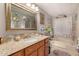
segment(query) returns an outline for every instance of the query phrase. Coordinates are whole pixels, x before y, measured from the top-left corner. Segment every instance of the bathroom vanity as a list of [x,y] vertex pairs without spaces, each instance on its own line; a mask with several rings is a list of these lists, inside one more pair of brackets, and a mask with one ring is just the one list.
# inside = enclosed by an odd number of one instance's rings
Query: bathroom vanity
[[48,45],[48,36],[41,36],[37,38],[33,38],[23,39],[19,41],[11,41],[0,45],[0,57],[1,55],[6,56],[47,56],[49,51],[48,48],[49,50]]

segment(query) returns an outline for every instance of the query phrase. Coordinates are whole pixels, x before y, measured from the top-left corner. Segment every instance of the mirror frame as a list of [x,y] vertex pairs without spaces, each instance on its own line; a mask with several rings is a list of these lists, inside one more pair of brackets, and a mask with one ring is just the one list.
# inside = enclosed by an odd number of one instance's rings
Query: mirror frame
[[[36,22],[36,28],[32,29],[30,28],[28,29],[28,28],[25,28],[25,29],[11,29],[11,5],[14,5],[24,10],[28,11],[29,12],[33,13],[35,15],[37,14],[37,12],[35,12],[35,11],[29,8],[25,8],[22,4],[18,4],[18,3],[12,4],[12,3],[5,3],[5,18],[6,18],[6,31],[8,31],[8,30],[37,30],[37,22],[36,19],[35,19],[35,22]],[[36,18],[36,17],[35,18]]]
[[45,15],[42,13],[40,13],[40,24],[44,24],[42,25],[46,24],[44,23],[45,19]]

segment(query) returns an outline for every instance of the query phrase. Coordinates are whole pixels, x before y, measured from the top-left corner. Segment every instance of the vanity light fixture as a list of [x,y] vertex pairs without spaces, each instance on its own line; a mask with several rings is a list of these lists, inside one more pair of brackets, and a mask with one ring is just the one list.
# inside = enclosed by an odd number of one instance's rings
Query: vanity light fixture
[[35,10],[36,12],[40,10],[39,9],[35,4],[27,3],[26,4],[27,6]]

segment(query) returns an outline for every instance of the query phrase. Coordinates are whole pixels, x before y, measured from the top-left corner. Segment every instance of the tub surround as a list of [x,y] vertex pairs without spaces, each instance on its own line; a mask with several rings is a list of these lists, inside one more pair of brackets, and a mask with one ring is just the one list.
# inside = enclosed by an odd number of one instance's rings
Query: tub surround
[[12,54],[18,51],[20,51],[20,50],[32,45],[43,40],[48,38],[48,36],[38,35],[40,36],[35,37],[37,36],[33,37],[24,39],[17,41],[11,40],[11,41],[0,45],[0,57],[2,55],[3,56],[7,56]]

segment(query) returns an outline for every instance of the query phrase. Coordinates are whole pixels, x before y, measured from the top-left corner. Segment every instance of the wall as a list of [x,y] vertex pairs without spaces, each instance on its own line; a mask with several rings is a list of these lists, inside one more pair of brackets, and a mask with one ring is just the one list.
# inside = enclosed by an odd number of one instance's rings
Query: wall
[[52,19],[52,16],[51,16],[46,12],[44,10],[40,9],[40,12],[44,14],[45,18],[45,25],[48,26],[48,25],[52,26],[52,21],[51,23]]
[[75,42],[76,37],[77,39],[77,33],[76,35],[77,30],[76,32],[77,25],[76,27],[77,23],[77,14],[74,14],[72,18],[72,37]]
[[4,4],[0,3],[0,36],[3,36],[4,35],[6,31],[5,30],[5,14],[4,10],[5,12],[5,8]]
[[45,26],[49,26],[52,27],[52,16],[51,16],[42,9],[40,7],[39,13],[37,15],[37,21],[38,19],[37,24],[38,22],[37,27],[39,33],[40,31],[40,25],[41,27],[40,20],[40,12],[44,14],[45,19],[44,20],[44,24]]
[[77,22],[76,26],[76,31],[78,41],[79,39],[79,9],[78,7],[77,14],[77,21],[76,24]]

